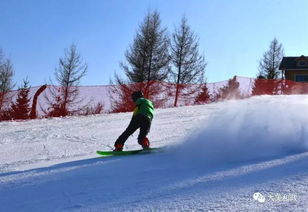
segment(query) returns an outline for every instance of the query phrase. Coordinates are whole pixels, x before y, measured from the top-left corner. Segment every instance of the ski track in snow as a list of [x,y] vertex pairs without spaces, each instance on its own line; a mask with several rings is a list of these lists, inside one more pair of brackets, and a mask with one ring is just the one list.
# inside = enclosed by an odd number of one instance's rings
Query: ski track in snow
[[[24,122],[0,122],[0,211],[308,211],[308,114],[304,112],[308,107],[308,95],[295,95],[293,96],[266,96],[256,97],[245,100],[224,102],[201,106],[194,106],[156,110],[155,116],[149,137],[153,147],[166,147],[162,152],[144,155],[100,158],[95,154],[95,150],[112,148],[114,142],[130,121],[131,113],[99,115],[93,116],[35,120]],[[125,149],[136,149],[140,148],[136,141],[137,132],[126,143]],[[259,191],[265,198],[265,202],[258,202],[252,196]]]

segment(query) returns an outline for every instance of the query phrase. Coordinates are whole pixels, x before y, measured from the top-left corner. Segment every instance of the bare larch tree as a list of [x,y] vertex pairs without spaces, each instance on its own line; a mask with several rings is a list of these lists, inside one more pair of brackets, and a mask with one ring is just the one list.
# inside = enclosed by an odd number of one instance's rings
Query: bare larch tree
[[[150,98],[153,100],[156,106],[160,104],[160,100],[156,98],[161,91],[161,86],[154,82],[167,80],[170,69],[169,65],[170,63],[169,47],[170,41],[166,29],[161,26],[160,14],[156,11],[149,11],[138,29],[132,44],[125,53],[126,62],[119,63],[128,80],[122,79],[116,74],[114,82],[118,85],[112,89],[110,96],[112,99],[112,111],[120,111],[122,112],[131,110],[134,106],[134,104],[131,100],[130,96],[133,91],[139,90],[143,91],[145,97]],[[118,96],[118,98],[113,98],[115,92]]]
[[48,101],[51,106],[51,111],[49,111],[48,116],[63,116],[70,115],[75,111],[72,111],[73,105],[74,107],[78,100],[79,90],[78,86],[82,78],[86,75],[87,69],[87,64],[83,60],[81,56],[77,50],[76,45],[72,44],[69,49],[66,49],[63,57],[59,59],[59,65],[57,69],[56,67],[55,74],[55,78],[61,87],[57,89],[50,89],[52,96],[53,100],[47,97],[46,97]]
[[275,94],[279,94],[281,89],[284,85],[284,82],[281,80],[283,77],[282,73],[279,70],[279,66],[284,55],[284,52],[282,44],[278,42],[278,41],[275,37],[271,42],[268,51],[265,52],[260,60],[259,65],[259,72],[253,86],[252,95],[257,95],[268,94],[272,95]]
[[[180,25],[175,31],[172,36],[171,49],[171,53],[172,63],[174,67],[172,74],[172,79],[176,84],[176,92],[175,97],[174,106],[177,106],[179,96],[184,87],[182,85],[189,84],[200,83],[200,84],[204,82],[204,74],[206,66],[205,58],[199,52],[199,39],[197,35],[192,31],[190,27],[187,23],[187,18],[183,17]],[[192,95],[191,90],[188,95]]]
[[140,26],[133,43],[127,51],[125,55],[128,65],[122,63],[121,66],[129,80],[129,82],[137,83],[142,82],[149,82],[154,80],[159,81],[165,80],[168,76],[170,56],[169,55],[169,37],[168,39],[166,28],[162,28],[161,23],[159,12],[155,11],[153,12],[149,12]]
[[5,106],[9,106],[6,104],[9,103],[11,101],[11,97],[12,97],[9,93],[13,88],[14,87],[13,80],[14,71],[13,69],[13,65],[9,59],[5,58],[5,57],[1,49],[0,50],[0,112],[3,111]]
[[258,78],[273,79],[278,79],[281,75],[279,71],[279,66],[282,59],[284,55],[284,52],[282,44],[278,42],[278,41],[275,37],[271,42],[269,49],[269,50],[264,53],[259,63],[259,73]]

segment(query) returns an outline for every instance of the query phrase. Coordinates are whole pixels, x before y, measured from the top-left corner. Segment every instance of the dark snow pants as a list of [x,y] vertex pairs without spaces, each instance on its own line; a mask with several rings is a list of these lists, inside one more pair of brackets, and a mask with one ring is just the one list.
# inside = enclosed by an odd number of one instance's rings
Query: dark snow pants
[[141,114],[136,114],[138,115],[134,116],[126,129],[119,137],[116,141],[115,144],[120,144],[124,145],[125,142],[131,134],[132,135],[139,127],[140,129],[140,131],[138,137],[138,143],[141,144],[141,143],[147,135],[149,133],[151,125],[151,120],[150,118],[146,116]]

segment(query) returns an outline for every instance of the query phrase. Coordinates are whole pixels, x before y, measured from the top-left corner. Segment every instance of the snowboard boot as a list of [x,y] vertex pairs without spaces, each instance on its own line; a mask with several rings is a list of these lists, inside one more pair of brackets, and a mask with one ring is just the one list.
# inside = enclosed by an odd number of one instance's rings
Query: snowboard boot
[[122,151],[123,150],[123,146],[125,145],[121,144],[115,144],[114,147],[115,145],[115,149],[112,151]]
[[144,149],[149,149],[150,147],[150,143],[147,137],[146,137],[142,140],[143,141],[139,143],[142,147]]

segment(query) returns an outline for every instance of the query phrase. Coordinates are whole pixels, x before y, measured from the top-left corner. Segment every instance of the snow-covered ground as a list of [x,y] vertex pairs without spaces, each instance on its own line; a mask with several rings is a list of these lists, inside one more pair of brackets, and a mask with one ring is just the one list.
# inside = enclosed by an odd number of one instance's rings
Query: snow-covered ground
[[[237,101],[230,101],[201,106],[194,106],[156,110],[155,116],[149,137],[153,147],[165,147],[162,152],[150,154],[119,157],[109,157],[101,158],[94,154],[96,150],[110,149],[116,139],[129,122],[132,113],[96,115],[96,116],[35,120],[24,122],[0,122],[0,211],[308,211],[308,95],[303,95],[293,96],[263,96]],[[136,141],[137,133],[126,142],[126,149],[140,149]]]

